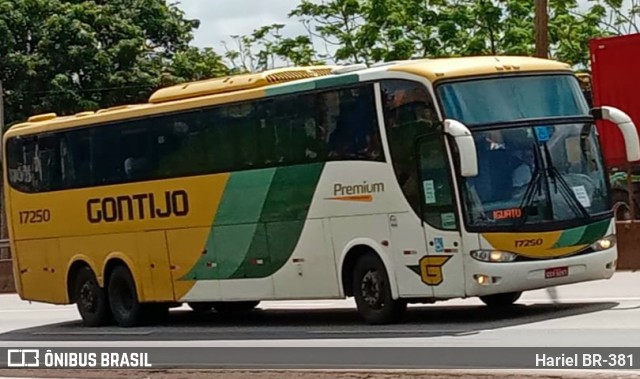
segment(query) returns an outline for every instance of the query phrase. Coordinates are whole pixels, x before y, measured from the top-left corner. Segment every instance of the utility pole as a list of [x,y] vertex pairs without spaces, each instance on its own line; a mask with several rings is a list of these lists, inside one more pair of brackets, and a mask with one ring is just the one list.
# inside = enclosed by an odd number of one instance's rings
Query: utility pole
[[549,58],[548,26],[548,0],[535,0],[535,33],[536,57],[545,58]]

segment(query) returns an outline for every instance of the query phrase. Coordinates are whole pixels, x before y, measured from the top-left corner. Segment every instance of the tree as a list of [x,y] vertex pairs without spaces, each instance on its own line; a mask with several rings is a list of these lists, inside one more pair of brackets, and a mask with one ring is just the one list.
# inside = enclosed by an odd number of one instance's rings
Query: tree
[[265,70],[280,66],[295,65],[309,65],[321,63],[313,46],[311,38],[307,36],[299,36],[291,38],[287,38],[282,35],[283,24],[273,24],[258,28],[248,35],[237,35],[231,36],[235,43],[235,49],[224,45],[226,52],[225,57],[235,72],[252,72]]
[[[316,45],[324,44],[332,49],[331,59],[336,62],[367,63],[421,57],[502,54],[533,55],[534,49],[534,0],[325,0],[319,1],[303,0],[288,16],[296,17],[306,26]],[[585,11],[580,10],[577,0],[556,0],[549,2],[550,12],[549,28],[551,56],[575,65],[588,65],[588,39],[619,32],[636,28],[640,7],[635,0],[628,4],[621,0],[590,0],[590,7]]]
[[[151,91],[159,87],[165,72],[177,76],[174,81],[221,73],[225,68],[212,51],[201,52],[189,47],[193,29],[198,27],[198,22],[186,19],[183,12],[161,0],[0,0],[0,76],[6,91],[6,123],[23,120],[33,114],[53,111],[62,114],[126,103],[145,101]],[[206,64],[214,64],[212,68],[202,69]],[[188,59],[196,60],[186,64]]]

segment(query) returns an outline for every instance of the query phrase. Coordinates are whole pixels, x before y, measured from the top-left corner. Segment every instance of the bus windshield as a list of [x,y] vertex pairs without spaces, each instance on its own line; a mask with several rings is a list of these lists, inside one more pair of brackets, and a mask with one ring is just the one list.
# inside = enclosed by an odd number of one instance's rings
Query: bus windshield
[[578,82],[576,78],[570,75],[538,75],[540,76],[506,77],[446,83],[438,87],[438,92],[446,117],[460,121],[470,127],[475,126],[549,117],[560,117],[583,116],[588,115],[589,109]]
[[[467,225],[470,229],[499,231],[552,229],[560,222],[585,221],[595,216],[609,214],[609,193],[595,125],[588,117],[588,107],[577,80],[568,74],[539,76],[496,78],[449,83],[441,86],[438,91],[446,117],[464,122],[473,132],[478,156],[479,176],[465,179],[462,187]],[[559,119],[565,117],[574,121],[543,121],[547,118]],[[517,126],[513,123],[525,120],[525,126]]]
[[479,176],[466,179],[463,187],[467,221],[470,227],[508,229],[582,219],[605,213],[609,210],[608,188],[605,181],[605,172],[599,149],[595,124],[582,123],[527,127],[477,132],[475,138],[479,159]]

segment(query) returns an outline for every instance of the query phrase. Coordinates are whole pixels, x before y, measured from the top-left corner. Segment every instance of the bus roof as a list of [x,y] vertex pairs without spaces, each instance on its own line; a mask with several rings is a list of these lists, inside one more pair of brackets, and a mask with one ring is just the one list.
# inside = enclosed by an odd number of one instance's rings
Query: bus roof
[[30,117],[26,122],[13,125],[4,137],[70,128],[148,116],[246,100],[258,99],[266,96],[265,90],[281,84],[295,82],[312,82],[324,77],[346,75],[355,73],[363,75],[369,72],[383,70],[408,73],[424,77],[433,82],[441,80],[497,74],[554,71],[571,71],[570,65],[554,61],[529,57],[507,56],[488,56],[484,57],[471,57],[410,60],[386,63],[377,67],[367,68],[363,67],[323,66],[297,67],[277,69],[264,72],[231,76],[181,84],[161,89],[152,94],[148,103],[119,106],[101,110],[84,112],[69,116],[58,116],[54,113],[43,114]]
[[484,57],[467,57],[453,58],[427,59],[411,61],[406,61],[389,67],[389,71],[399,71],[414,74],[425,77],[433,82],[445,79],[449,79],[496,74],[549,71],[571,71],[571,66],[565,63],[539,58],[515,56],[486,56]]

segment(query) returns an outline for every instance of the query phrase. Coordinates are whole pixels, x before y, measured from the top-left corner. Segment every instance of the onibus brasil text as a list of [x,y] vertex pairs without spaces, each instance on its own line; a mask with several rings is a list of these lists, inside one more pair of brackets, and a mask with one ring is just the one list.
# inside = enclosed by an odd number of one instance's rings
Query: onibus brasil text
[[149,354],[141,352],[55,352],[51,350],[46,350],[42,355],[39,349],[9,349],[7,359],[7,367],[31,367],[54,368],[146,368],[153,367],[149,360]]

